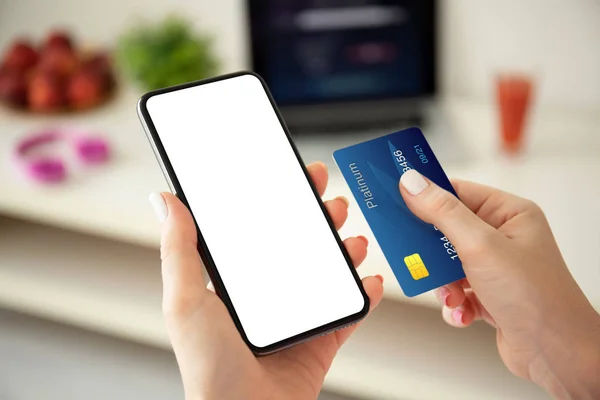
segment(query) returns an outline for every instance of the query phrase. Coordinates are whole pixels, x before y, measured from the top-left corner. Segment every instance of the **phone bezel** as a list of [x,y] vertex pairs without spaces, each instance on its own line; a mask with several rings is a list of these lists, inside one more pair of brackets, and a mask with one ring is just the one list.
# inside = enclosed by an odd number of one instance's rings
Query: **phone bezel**
[[[255,355],[266,355],[314,338],[343,328],[354,324],[364,318],[368,313],[370,306],[370,300],[363,287],[361,280],[312,180],[277,106],[264,80],[256,73],[249,71],[240,71],[210,78],[169,87],[151,91],[143,95],[138,102],[137,110],[145,132],[165,177],[172,191],[190,211],[195,222],[198,239],[198,250],[206,270],[215,288],[215,291],[223,301],[244,341]],[[363,297],[364,303],[363,309],[356,313],[272,344],[262,347],[254,345],[247,337],[215,264],[193,214],[167,154],[160,139],[146,106],[149,99],[154,96],[220,81],[239,77],[245,75],[251,75],[257,78],[265,91],[291,146],[327,222],[346,261],[348,266]]]

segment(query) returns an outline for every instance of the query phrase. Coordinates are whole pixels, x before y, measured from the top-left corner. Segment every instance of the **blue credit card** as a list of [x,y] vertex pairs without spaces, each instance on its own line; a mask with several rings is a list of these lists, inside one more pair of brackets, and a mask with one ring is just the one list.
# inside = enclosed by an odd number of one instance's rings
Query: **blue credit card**
[[356,200],[405,295],[411,297],[455,281],[465,277],[461,262],[454,248],[442,232],[432,225],[422,221],[413,214],[404,202],[399,190],[399,181],[402,174],[410,169],[415,169],[441,187],[457,195],[420,129],[410,128],[401,131],[335,151],[333,156]]

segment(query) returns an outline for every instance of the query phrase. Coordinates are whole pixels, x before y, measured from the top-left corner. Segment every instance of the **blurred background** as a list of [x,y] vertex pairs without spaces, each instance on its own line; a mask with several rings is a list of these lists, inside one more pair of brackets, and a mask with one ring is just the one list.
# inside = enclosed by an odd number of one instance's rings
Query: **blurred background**
[[350,216],[341,236],[362,234],[371,239],[370,253],[360,275],[379,273],[386,278],[385,301],[340,352],[327,378],[321,399],[544,399],[545,393],[511,375],[502,364],[495,347],[495,332],[481,323],[462,331],[445,326],[432,293],[409,299],[402,293],[330,156],[334,149],[409,126],[420,125],[449,176],[482,182],[535,200],[544,208],[569,267],[593,305],[600,310],[600,213],[596,210],[600,189],[600,8],[599,0],[410,0],[175,0],[118,0],[86,1],[0,0],[0,399],[164,399],[184,396],[162,320],[157,224],[146,199],[149,192],[168,189],[136,116],[136,100],[147,90],[243,69],[255,70],[266,79],[306,162],[321,160],[329,164],[331,176],[326,198],[345,194],[351,201]]

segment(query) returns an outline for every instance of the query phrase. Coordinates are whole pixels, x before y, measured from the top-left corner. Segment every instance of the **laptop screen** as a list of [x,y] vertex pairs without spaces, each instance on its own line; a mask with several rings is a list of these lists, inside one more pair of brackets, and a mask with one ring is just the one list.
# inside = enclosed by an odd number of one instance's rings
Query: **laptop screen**
[[282,106],[379,99],[420,97],[435,94],[435,0],[384,0],[380,1],[362,0],[248,0],[251,35],[251,52],[254,70],[265,79],[277,103]]

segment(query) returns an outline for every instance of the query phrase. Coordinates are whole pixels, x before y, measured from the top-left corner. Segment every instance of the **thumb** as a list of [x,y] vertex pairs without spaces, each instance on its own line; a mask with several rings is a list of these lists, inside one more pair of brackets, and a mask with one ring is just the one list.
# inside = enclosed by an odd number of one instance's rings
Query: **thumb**
[[169,193],[151,193],[149,199],[161,224],[161,248],[163,291],[163,310],[166,316],[184,317],[191,311],[197,308],[206,292],[206,284],[201,261],[197,247],[197,234],[196,227],[190,212],[177,197]]
[[403,174],[400,180],[400,189],[402,196],[410,210],[420,219],[437,227],[455,247],[460,256],[468,252],[472,249],[476,251],[482,241],[497,233],[493,228],[482,220],[469,209],[455,196],[424,177],[417,170],[410,170]]

